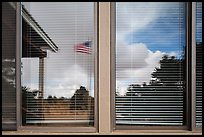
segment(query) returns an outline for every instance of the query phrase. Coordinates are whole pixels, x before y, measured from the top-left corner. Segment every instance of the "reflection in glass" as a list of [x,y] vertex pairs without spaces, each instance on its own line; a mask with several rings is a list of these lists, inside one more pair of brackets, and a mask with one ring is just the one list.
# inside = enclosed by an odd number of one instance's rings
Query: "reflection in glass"
[[185,79],[184,75],[185,49],[185,3],[177,2],[148,2],[122,3],[118,2],[116,5],[116,94],[115,101],[116,125],[153,125],[164,126],[185,125],[184,103],[185,89],[184,81]]
[[23,100],[22,119],[23,125],[34,125],[51,126],[55,125],[60,126],[94,126],[94,56],[95,52],[94,29],[94,4],[91,2],[72,3],[62,2],[58,3],[46,2],[23,2],[23,10],[22,14],[23,28],[22,67],[22,96]]
[[16,55],[16,2],[2,2],[2,130],[15,130],[16,128],[16,94],[15,81],[16,59],[15,61]]

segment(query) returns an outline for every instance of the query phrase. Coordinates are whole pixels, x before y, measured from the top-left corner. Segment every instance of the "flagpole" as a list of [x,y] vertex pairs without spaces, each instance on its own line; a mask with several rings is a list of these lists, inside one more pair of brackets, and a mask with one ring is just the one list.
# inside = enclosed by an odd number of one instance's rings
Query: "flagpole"
[[[88,63],[89,67],[88,66],[89,71],[88,69],[89,73],[88,71],[90,79],[89,80],[90,84],[89,82],[89,90],[88,101],[89,105],[88,103],[89,118],[90,122],[89,120],[89,125],[91,122],[91,104],[92,106],[91,101],[91,94],[90,96],[91,90],[91,65],[92,63],[90,59],[91,59],[92,50],[90,49],[92,49],[92,45],[91,44],[93,43],[89,43],[90,45],[89,46],[90,50],[89,48],[90,54],[88,55],[89,57],[88,56],[89,64]],[[88,37],[88,43],[89,41],[89,35]]]
[[[89,66],[88,68],[89,70],[88,70],[89,71],[88,73],[90,77],[90,81],[89,81],[90,83],[89,83],[89,86],[90,86],[89,88],[89,90],[91,90],[91,66],[90,66],[92,62],[90,60],[91,59],[91,53],[92,53],[91,49],[92,48],[91,45],[89,46],[90,47],[90,54],[88,55],[89,56],[88,59],[90,63],[88,64]],[[89,42],[89,36],[88,36],[88,42]],[[91,43],[90,44],[91,44]],[[89,92],[90,92],[90,91]]]

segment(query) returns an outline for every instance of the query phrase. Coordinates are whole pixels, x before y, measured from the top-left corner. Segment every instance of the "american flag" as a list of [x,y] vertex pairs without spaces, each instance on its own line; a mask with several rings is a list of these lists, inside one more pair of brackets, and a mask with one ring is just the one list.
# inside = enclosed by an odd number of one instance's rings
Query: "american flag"
[[75,51],[78,52],[82,53],[91,54],[91,45],[92,41],[86,41],[86,42],[75,45]]

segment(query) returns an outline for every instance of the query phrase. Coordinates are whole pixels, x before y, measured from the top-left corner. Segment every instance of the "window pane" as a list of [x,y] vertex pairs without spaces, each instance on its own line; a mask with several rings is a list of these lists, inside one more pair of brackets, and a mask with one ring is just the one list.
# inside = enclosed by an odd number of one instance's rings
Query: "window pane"
[[202,2],[197,2],[196,5],[196,126],[198,127],[202,127]]
[[16,46],[16,3],[14,2],[3,2],[2,5],[2,130],[15,130],[16,128],[16,97],[15,78],[15,70]]
[[186,44],[185,41],[185,28],[186,24],[185,17],[185,3],[179,2],[148,2],[122,3],[118,2],[116,5],[116,92],[115,103],[116,125],[145,125],[168,126],[180,126],[185,125],[184,103],[185,101],[184,71],[185,49]]
[[94,27],[94,3],[92,2],[81,3],[59,2],[23,2],[23,37],[22,60],[22,76],[23,120],[23,125],[40,125],[47,126],[51,125],[64,126],[94,126],[94,67],[95,45],[94,36],[95,38]]

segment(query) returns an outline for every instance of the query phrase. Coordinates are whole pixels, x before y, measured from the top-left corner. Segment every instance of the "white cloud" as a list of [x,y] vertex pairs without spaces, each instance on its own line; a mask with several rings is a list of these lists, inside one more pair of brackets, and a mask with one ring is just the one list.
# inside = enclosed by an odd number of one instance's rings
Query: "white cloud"
[[[159,51],[153,52],[149,50],[144,48],[144,51],[139,51],[142,52],[147,52],[146,58],[145,56],[142,61],[146,62],[146,65],[138,67],[128,68],[121,70],[119,69],[117,73],[121,77],[117,76],[117,84],[116,86],[121,95],[124,95],[127,90],[128,85],[133,84],[141,84],[144,82],[149,83],[149,82],[151,79],[151,74],[153,71],[155,67],[160,67],[159,62],[163,55],[166,54]],[[135,53],[137,53],[137,50],[134,50]],[[127,55],[128,57],[128,53],[126,53]],[[137,65],[138,64],[134,65],[137,66]],[[139,63],[138,65],[140,65]]]
[[63,72],[59,73],[59,75],[55,74],[56,75],[50,75],[49,69],[47,69],[48,72],[46,73],[45,86],[45,97],[49,95],[55,95],[56,97],[60,97],[64,96],[65,97],[69,97],[73,96],[74,92],[81,86],[85,86],[92,96],[93,96],[92,91],[93,93],[93,88],[89,81],[92,81],[93,83],[93,79],[92,77],[88,77],[90,76],[80,65],[74,64],[68,68]]
[[60,82],[57,86],[49,86],[49,84],[46,88],[44,97],[46,98],[50,95],[52,96],[56,96],[57,98],[62,97],[69,98],[73,96],[75,92],[78,88],[77,85],[66,86],[62,86]]
[[148,64],[145,61],[145,59],[148,55],[148,50],[145,44],[143,43],[139,43],[128,45],[123,42],[119,42],[121,43],[117,43],[116,49],[116,53],[117,63],[116,63],[118,67],[119,70],[123,70],[129,68],[142,68]]
[[[116,84],[116,88],[120,95],[125,95],[125,94],[127,91],[128,85],[133,84],[142,84],[145,82],[148,84],[152,78],[151,75],[155,68],[156,67],[158,67],[159,69],[160,65],[159,62],[164,55],[175,56],[177,56],[177,53],[173,52],[168,53],[159,51],[152,52],[152,51],[147,49],[147,48],[143,48],[142,47],[143,51],[141,50],[137,51],[137,44],[133,44],[136,46],[134,51],[132,51],[133,53],[142,52],[146,53],[147,51],[147,55],[140,61],[143,61],[147,64],[139,67],[131,67],[123,69],[118,69],[116,77],[117,77]],[[127,52],[123,52],[126,53],[126,54],[122,56],[130,56]],[[141,65],[140,62],[139,64],[135,64],[135,66]],[[146,47],[145,44],[142,44],[145,47]],[[130,63],[125,65],[129,65],[130,67]],[[141,43],[139,44],[140,46],[141,44]],[[131,58],[128,59],[131,60]]]
[[39,70],[39,59],[37,58],[22,58],[21,61],[22,61],[22,65],[21,69],[22,73],[21,77],[22,81],[22,86],[27,86],[31,87],[32,84],[32,89],[39,89],[35,87],[37,86],[33,86],[33,84],[37,85],[38,86]]

